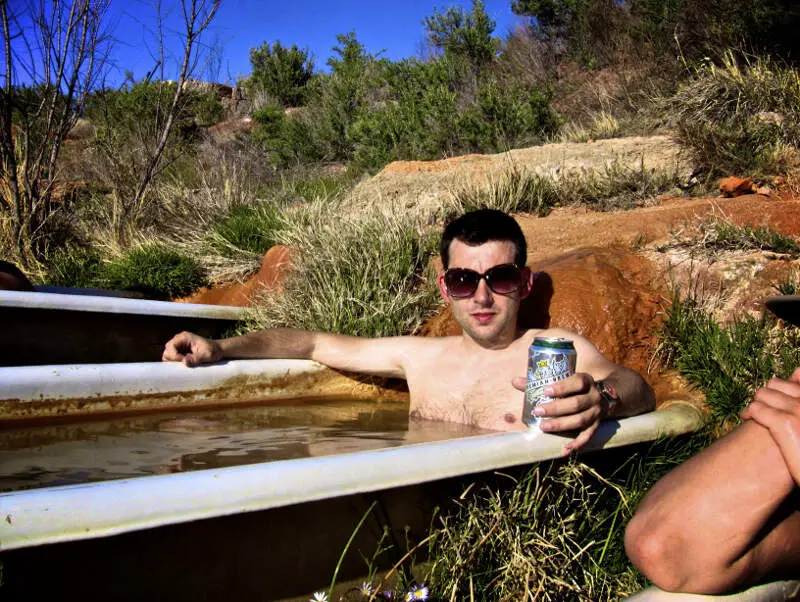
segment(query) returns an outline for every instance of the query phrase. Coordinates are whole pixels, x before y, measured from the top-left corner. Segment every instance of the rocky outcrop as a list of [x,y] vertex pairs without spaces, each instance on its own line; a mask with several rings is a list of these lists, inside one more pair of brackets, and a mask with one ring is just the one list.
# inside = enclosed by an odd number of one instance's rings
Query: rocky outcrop
[[496,181],[512,170],[567,177],[571,174],[592,171],[603,172],[607,167],[637,169],[643,168],[676,170],[689,176],[691,170],[681,157],[678,146],[668,136],[653,136],[600,140],[590,144],[576,143],[558,143],[510,151],[491,155],[467,155],[435,161],[397,161],[388,165],[374,177],[360,183],[353,192],[352,206],[368,209],[378,203],[400,210],[415,209],[427,214],[439,214],[454,191],[467,187],[480,187]]

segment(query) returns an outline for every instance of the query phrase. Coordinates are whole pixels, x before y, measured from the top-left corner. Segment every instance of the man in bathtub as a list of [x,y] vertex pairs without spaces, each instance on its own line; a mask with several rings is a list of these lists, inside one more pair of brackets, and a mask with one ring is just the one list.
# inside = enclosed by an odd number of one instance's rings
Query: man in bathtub
[[338,370],[405,379],[409,387],[411,416],[424,419],[465,423],[488,429],[513,431],[527,428],[521,419],[529,347],[536,336],[571,338],[577,352],[576,375],[552,385],[546,393],[557,399],[536,411],[549,420],[542,422],[542,431],[578,433],[564,447],[565,455],[585,445],[604,418],[619,418],[654,409],[654,392],[638,373],[609,361],[587,339],[563,329],[520,330],[516,323],[521,301],[532,292],[533,275],[525,265],[527,248],[523,233],[515,220],[503,212],[485,209],[465,214],[446,225],[440,247],[443,269],[438,276],[439,289],[464,333],[460,336],[363,338],[289,329],[272,329],[223,340],[209,340],[187,332],[179,333],[165,345],[164,361],[180,361],[189,366],[235,358],[308,358]]

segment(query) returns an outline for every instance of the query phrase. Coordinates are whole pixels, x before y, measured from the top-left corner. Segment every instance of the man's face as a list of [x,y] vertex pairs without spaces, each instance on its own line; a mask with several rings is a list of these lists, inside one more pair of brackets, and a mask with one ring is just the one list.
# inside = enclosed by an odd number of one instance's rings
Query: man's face
[[[490,348],[507,346],[515,337],[517,330],[517,318],[520,302],[530,291],[533,276],[526,267],[523,271],[519,290],[506,294],[498,294],[490,289],[485,278],[480,280],[474,294],[468,298],[458,299],[449,297],[444,281],[444,271],[439,274],[438,282],[442,295],[450,302],[453,315],[466,334],[482,346]],[[450,245],[450,268],[465,268],[483,274],[492,267],[515,262],[515,245],[509,241],[492,241],[472,247],[455,238]]]

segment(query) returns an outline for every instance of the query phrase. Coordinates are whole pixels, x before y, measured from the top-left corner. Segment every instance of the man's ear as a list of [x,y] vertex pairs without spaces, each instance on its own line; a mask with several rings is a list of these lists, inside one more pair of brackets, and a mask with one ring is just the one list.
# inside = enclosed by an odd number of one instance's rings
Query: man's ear
[[533,291],[534,279],[534,273],[526,265],[521,271],[521,278],[520,299],[524,299],[528,297]]
[[445,271],[441,270],[438,274],[437,279],[437,283],[440,293],[445,301],[449,304],[450,300],[444,280]]

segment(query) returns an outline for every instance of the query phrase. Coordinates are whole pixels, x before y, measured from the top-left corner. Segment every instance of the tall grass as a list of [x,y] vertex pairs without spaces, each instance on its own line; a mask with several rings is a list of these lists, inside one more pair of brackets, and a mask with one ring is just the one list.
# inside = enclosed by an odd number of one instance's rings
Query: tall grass
[[720,174],[760,175],[782,173],[793,163],[800,139],[800,75],[797,70],[767,58],[740,57],[729,51],[718,65],[708,61],[697,68],[693,78],[679,88],[675,95],[664,103],[664,110],[669,116],[669,121],[676,129],[678,141],[688,150],[696,166],[713,175]]
[[622,135],[622,129],[619,120],[614,116],[603,109],[597,113],[592,114],[586,124],[570,122],[561,127],[556,138],[558,142],[574,142],[581,143],[593,140],[606,139],[618,137]]
[[626,166],[617,161],[607,164],[602,170],[570,170],[564,173],[549,173],[545,174],[524,170],[514,164],[500,176],[489,181],[485,186],[471,185],[455,191],[453,195],[453,203],[458,211],[467,211],[485,207],[510,212],[521,212],[532,213],[542,217],[547,215],[553,207],[573,205],[587,206],[603,211],[633,208],[662,193],[676,190],[682,179],[678,170],[647,168],[642,160],[637,167]]
[[284,326],[362,336],[391,336],[411,333],[438,306],[437,295],[431,275],[426,273],[429,258],[435,253],[438,237],[423,230],[422,225],[412,217],[378,214],[360,217],[348,215],[344,205],[333,206],[326,202],[316,202],[283,214],[284,226],[277,235],[278,241],[292,248],[293,270],[287,275],[282,292],[266,293],[257,308],[253,327]]
[[627,559],[623,545],[624,529],[639,500],[655,481],[697,451],[702,438],[688,437],[595,454],[579,460],[545,462],[525,470],[515,470],[472,485],[438,519],[433,528],[429,554],[431,565],[429,583],[438,600],[570,600],[596,602],[621,599],[643,588],[647,583]]

